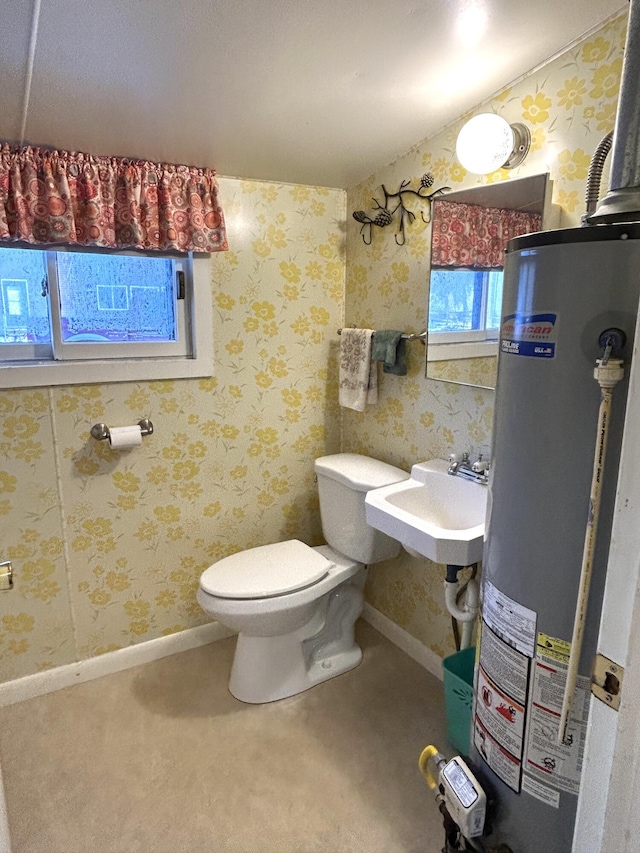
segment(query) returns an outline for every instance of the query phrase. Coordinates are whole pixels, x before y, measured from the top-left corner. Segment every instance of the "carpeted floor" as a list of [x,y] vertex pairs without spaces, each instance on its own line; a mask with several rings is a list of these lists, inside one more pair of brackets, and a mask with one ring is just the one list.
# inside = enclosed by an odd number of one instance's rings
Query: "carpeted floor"
[[0,710],[0,755],[6,790],[13,853],[434,853],[441,851],[443,834],[436,805],[416,766],[419,753],[430,742],[452,755],[445,737],[443,688],[439,682],[367,624],[359,622],[357,635],[365,656],[359,668],[289,699],[263,706],[243,705],[229,694],[226,686],[235,640],[226,640]]

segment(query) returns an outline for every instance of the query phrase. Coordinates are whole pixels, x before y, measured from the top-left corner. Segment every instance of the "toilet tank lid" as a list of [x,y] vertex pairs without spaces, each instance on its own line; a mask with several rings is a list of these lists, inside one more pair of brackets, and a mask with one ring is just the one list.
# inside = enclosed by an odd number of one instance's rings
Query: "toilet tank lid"
[[286,594],[312,585],[325,577],[334,564],[317,551],[299,540],[289,540],[284,542],[260,546],[234,554],[222,559],[205,570],[200,579],[200,586],[206,593],[223,598],[240,599],[256,599]]
[[409,479],[409,473],[397,467],[365,455],[353,453],[342,453],[325,456],[315,460],[315,473],[329,477],[358,491],[366,491]]

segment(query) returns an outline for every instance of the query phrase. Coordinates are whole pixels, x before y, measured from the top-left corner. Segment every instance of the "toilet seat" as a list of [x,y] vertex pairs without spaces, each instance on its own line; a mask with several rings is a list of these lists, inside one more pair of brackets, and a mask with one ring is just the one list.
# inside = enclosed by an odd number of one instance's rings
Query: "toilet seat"
[[204,592],[220,598],[237,599],[257,599],[284,595],[314,585],[324,578],[335,564],[301,541],[295,539],[249,549],[226,557],[209,567],[201,576],[200,585]]

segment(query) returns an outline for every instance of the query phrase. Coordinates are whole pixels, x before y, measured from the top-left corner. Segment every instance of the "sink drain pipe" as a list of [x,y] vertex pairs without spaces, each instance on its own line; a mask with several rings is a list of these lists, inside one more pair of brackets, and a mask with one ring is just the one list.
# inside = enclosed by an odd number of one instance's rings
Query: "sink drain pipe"
[[[461,589],[457,573],[466,567],[448,564],[446,570],[446,575],[444,584],[445,594],[445,604],[453,620],[462,623],[462,632],[459,645],[456,641],[457,650],[462,650],[471,646],[474,624],[479,611],[479,585],[475,578],[477,571],[477,564],[472,565],[473,573]],[[459,601],[464,594],[464,604],[460,606]],[[457,641],[457,625],[454,624],[454,632]]]

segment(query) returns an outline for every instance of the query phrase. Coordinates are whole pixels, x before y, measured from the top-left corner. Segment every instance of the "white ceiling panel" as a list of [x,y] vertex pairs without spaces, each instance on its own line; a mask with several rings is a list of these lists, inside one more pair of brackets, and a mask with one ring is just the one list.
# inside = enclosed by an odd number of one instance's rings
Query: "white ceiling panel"
[[19,3],[0,3],[0,91],[0,138],[13,142],[19,142],[28,61],[32,14],[31,1]]
[[[212,166],[224,175],[345,187],[352,186],[622,8],[619,0],[345,0],[108,0],[42,0],[26,136],[28,142],[100,153]],[[24,21],[26,1],[17,15],[3,11],[12,32],[8,62],[17,85],[0,96],[14,103],[26,68],[29,21]],[[0,117],[0,136],[15,138],[14,107]],[[466,34],[460,30],[465,18],[471,24]]]

